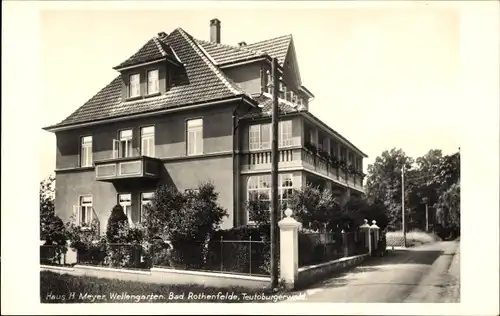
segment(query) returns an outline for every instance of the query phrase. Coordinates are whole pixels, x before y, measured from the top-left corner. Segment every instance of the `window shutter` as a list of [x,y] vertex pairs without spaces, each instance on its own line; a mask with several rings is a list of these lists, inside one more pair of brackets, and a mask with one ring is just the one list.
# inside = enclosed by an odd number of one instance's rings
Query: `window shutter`
[[79,226],[80,224],[80,216],[79,211],[80,207],[77,205],[73,205],[73,215],[74,219],[73,221],[75,225]]
[[113,140],[113,159],[115,159],[119,157],[119,149],[120,145],[118,140],[114,139]]

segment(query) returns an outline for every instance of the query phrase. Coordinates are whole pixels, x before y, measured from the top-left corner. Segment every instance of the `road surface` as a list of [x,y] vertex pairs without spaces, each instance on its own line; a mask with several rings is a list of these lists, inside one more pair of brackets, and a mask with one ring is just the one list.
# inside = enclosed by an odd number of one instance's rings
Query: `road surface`
[[306,293],[306,302],[365,303],[392,303],[417,302],[422,303],[459,302],[459,241],[446,241],[412,248],[390,251],[387,257],[373,259],[358,267],[352,269],[345,273],[338,274],[334,277],[310,287]]

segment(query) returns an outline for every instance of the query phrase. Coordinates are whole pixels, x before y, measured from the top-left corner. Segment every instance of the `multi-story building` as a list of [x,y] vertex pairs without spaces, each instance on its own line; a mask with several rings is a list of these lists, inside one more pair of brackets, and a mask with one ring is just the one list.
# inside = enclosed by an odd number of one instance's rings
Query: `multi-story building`
[[[132,222],[140,221],[142,207],[150,200],[158,184],[168,184],[180,190],[194,189],[200,182],[211,181],[219,193],[219,202],[229,213],[222,226],[227,228],[248,223],[249,219],[243,203],[251,198],[269,199],[270,188],[271,154],[271,92],[269,84],[272,57],[277,58],[281,75],[279,102],[280,107],[279,130],[279,198],[285,202],[292,189],[311,183],[330,189],[340,196],[363,193],[362,164],[365,154],[346,139],[307,110],[314,95],[302,84],[292,36],[288,35],[251,44],[241,43],[236,46],[221,44],[221,22],[214,18],[210,23],[210,41],[198,40],[179,27],[168,34],[162,32],[149,40],[132,56],[114,68],[118,73],[117,77],[78,109],[58,124],[44,128],[56,134],[57,144],[56,167],[56,212],[65,222],[73,213],[80,225],[97,218],[103,231],[113,206],[120,203]],[[336,161],[344,161],[350,168],[340,168]]]

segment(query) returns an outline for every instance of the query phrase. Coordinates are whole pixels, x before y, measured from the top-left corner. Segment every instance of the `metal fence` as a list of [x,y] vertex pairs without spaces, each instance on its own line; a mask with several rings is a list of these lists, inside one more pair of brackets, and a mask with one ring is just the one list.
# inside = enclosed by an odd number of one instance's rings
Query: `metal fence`
[[40,245],[40,264],[57,265],[64,265],[66,261],[66,253],[67,249],[66,246],[60,245]]
[[162,267],[170,267],[178,269],[198,270],[205,271],[225,273],[232,273],[254,275],[269,275],[270,243],[262,240],[253,240],[249,238],[246,240],[226,240],[221,238],[208,241],[179,241],[164,246],[158,245],[151,251],[152,259],[152,265]]
[[367,253],[368,249],[364,243],[363,232],[334,232],[312,233],[299,233],[299,267],[322,263],[360,254]]
[[[190,240],[186,241],[166,242],[159,240],[153,243],[145,244],[111,243],[103,243],[79,244],[76,248],[76,264],[133,269],[148,269],[154,266],[188,270],[207,271],[225,273],[233,273],[251,275],[270,275],[270,245],[269,241],[253,240],[251,237],[245,240],[226,240],[222,238],[208,241],[196,241]],[[59,260],[55,260],[56,246],[41,246],[41,263],[64,264],[64,256]]]

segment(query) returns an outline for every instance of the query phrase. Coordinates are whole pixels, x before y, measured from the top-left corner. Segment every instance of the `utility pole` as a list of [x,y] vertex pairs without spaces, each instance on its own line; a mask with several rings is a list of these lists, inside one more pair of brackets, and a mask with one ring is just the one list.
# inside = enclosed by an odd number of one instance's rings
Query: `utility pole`
[[403,163],[402,170],[402,175],[401,173],[402,181],[402,227],[404,243],[404,244],[405,249],[407,245],[406,236],[406,232],[405,213],[405,201],[404,182],[404,177],[405,167]]
[[428,223],[429,225],[428,216],[428,205],[429,204],[425,203],[425,207],[426,221],[426,232],[430,231],[429,230],[429,228]]
[[273,86],[272,119],[272,144],[271,148],[272,154],[271,165],[271,210],[270,214],[271,218],[270,221],[271,257],[271,288],[274,289],[278,286],[278,260],[279,262],[277,239],[278,235],[277,218],[279,213],[278,196],[278,124],[279,106],[278,102],[279,88],[279,79],[277,58],[272,58],[272,82]]

